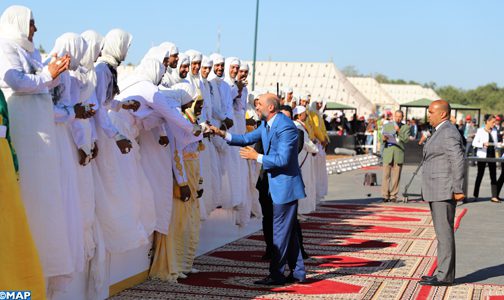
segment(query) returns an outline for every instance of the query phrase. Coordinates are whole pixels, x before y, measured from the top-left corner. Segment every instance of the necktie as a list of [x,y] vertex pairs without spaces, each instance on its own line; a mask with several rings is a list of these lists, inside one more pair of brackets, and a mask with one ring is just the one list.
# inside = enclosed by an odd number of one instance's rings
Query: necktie
[[269,124],[266,123],[266,129],[268,135],[270,131],[270,127]]

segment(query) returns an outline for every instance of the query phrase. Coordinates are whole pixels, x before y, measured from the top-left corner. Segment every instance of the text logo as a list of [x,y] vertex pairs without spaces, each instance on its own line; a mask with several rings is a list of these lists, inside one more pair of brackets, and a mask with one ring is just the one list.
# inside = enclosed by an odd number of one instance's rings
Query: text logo
[[31,292],[29,291],[0,291],[0,300],[31,300]]

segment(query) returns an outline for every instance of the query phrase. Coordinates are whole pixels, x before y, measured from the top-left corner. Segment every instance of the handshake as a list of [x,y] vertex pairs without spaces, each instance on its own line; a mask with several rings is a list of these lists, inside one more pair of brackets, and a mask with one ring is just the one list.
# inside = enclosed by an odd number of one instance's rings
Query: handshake
[[226,134],[226,131],[220,129],[212,125],[208,125],[207,129],[209,133],[215,135],[219,136],[223,138],[225,138]]

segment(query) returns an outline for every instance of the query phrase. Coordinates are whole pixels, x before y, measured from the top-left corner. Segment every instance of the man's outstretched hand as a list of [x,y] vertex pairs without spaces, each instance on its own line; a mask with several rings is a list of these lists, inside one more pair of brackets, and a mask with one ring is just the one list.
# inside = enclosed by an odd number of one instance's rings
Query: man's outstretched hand
[[226,134],[226,131],[220,129],[212,125],[211,126],[210,124],[209,129],[214,135],[222,136],[220,137],[224,138]]
[[239,152],[241,157],[245,159],[252,160],[257,160],[258,154],[255,150],[255,149],[249,146],[247,146],[242,148],[241,148]]

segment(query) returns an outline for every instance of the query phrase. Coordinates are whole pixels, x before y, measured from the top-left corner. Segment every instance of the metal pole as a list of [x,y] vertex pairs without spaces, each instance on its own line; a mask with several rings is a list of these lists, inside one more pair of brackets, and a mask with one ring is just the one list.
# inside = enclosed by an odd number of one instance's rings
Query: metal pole
[[259,4],[259,0],[257,0],[256,3],[256,10],[255,29],[254,45],[253,60],[253,64],[252,83],[252,90],[255,90],[255,83],[256,63],[256,56],[257,42],[258,24]]

